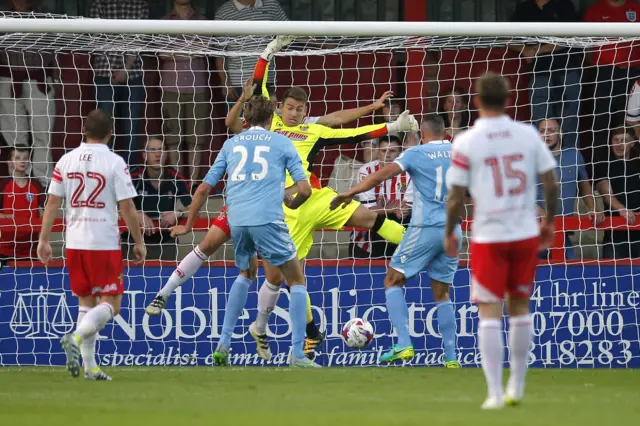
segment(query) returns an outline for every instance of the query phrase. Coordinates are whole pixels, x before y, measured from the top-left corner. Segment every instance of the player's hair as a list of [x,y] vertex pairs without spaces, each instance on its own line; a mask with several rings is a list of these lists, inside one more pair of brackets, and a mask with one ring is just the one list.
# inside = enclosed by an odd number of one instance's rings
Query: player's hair
[[246,121],[249,126],[263,125],[269,121],[275,111],[271,100],[259,95],[254,96],[245,104],[244,115]]
[[490,72],[480,78],[476,83],[476,89],[477,95],[483,107],[490,110],[504,110],[509,96],[509,86],[506,80],[500,75]]
[[113,129],[113,120],[110,114],[99,109],[95,109],[88,114],[84,122],[84,133],[87,139],[96,139],[101,140],[106,138]]
[[300,87],[289,87],[284,93],[282,99],[283,104],[288,98],[305,103],[306,104],[308,100],[308,96],[305,90]]
[[13,161],[15,153],[27,153],[30,157],[31,150],[29,147],[22,145],[18,145],[10,147],[8,159],[10,160],[8,161]]
[[445,124],[443,119],[440,115],[436,114],[428,114],[421,120],[421,130],[425,131],[434,136],[439,137],[444,137],[445,131]]

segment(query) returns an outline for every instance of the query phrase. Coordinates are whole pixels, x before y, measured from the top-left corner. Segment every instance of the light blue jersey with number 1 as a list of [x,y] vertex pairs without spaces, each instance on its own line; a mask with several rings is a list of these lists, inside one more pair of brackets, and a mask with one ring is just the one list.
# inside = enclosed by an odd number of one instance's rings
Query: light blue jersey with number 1
[[[428,265],[426,269],[431,279],[435,279],[443,283],[451,284],[458,265],[458,259],[450,257],[444,252],[443,242],[444,238],[444,228],[446,224],[446,197],[448,192],[445,178],[451,162],[451,144],[447,141],[434,141],[411,148],[394,161],[410,175],[415,189],[415,195],[410,224],[401,242],[390,261],[390,267],[404,274],[406,278],[413,278]],[[461,231],[459,225],[456,231],[461,242]]]
[[204,181],[214,187],[226,172],[228,176],[226,187],[226,202],[229,224],[233,226],[255,226],[284,220],[283,204],[286,171],[288,170],[294,181],[306,180],[300,157],[290,140],[285,136],[257,127],[252,128],[226,141]]

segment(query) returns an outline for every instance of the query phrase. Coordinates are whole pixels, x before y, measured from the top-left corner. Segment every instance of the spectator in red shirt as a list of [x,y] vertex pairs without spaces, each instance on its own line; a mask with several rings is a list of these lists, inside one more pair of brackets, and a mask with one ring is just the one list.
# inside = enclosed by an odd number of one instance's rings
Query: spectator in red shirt
[[[635,81],[640,75],[640,44],[636,42],[626,42],[606,45],[593,49],[593,62],[597,67],[596,71],[594,112],[594,145],[603,147],[607,145],[610,138],[609,130],[623,124],[627,93]],[[640,6],[635,0],[601,0],[587,9],[584,18],[585,22],[636,22],[640,17]]]
[[30,177],[28,173],[30,166],[29,149],[25,147],[12,147],[10,153],[8,165],[10,176],[0,182],[0,218],[9,218],[14,219],[17,226],[14,231],[3,231],[0,235],[0,259],[23,259],[36,258],[36,248],[38,240],[38,234],[31,231],[30,222],[40,217],[40,209],[44,206],[45,192],[39,181]]

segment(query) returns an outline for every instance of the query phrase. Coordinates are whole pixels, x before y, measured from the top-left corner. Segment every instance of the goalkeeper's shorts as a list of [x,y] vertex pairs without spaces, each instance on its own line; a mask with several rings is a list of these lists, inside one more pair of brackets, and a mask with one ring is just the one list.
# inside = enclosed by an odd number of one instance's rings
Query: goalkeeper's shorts
[[285,220],[288,227],[297,251],[299,259],[304,259],[308,255],[313,243],[313,234],[316,229],[328,229],[339,230],[343,228],[346,223],[351,217],[360,204],[359,202],[353,201],[344,209],[340,207],[332,211],[329,208],[331,201],[337,194],[333,189],[327,187],[320,189],[312,189],[312,194],[310,198],[296,210],[291,210],[284,206]]

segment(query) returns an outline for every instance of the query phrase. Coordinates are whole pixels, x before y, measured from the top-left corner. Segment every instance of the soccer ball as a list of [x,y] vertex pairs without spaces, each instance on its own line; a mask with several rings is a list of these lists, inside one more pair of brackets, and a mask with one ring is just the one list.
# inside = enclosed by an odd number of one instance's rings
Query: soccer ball
[[374,330],[372,324],[369,322],[360,318],[353,318],[344,325],[342,332],[342,336],[347,346],[357,349],[361,349],[367,346],[372,340],[374,336]]

